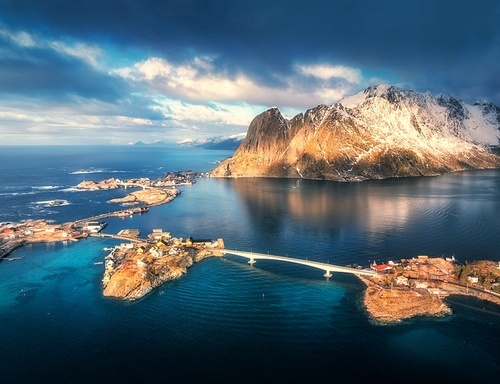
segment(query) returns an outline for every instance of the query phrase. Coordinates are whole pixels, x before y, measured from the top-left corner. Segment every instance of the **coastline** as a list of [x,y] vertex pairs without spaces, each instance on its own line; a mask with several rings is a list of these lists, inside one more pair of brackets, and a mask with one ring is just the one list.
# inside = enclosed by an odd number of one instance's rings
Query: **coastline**
[[224,256],[220,251],[225,246],[222,238],[215,241],[210,240],[194,241],[190,238],[185,240],[181,238],[172,238],[169,233],[157,229],[149,235],[149,239],[134,243],[124,243],[117,246],[105,257],[105,269],[102,280],[103,296],[129,301],[140,299],[157,287],[168,281],[174,280],[182,276],[195,263],[212,256]]
[[[123,217],[147,212],[150,207],[162,205],[172,201],[181,193],[178,189],[171,187],[177,182],[173,180],[169,181],[167,186],[161,183],[151,187],[152,182],[148,179],[139,179],[141,180],[126,181],[126,186],[137,187],[142,187],[142,190],[132,192],[120,199],[112,199],[110,203],[133,203],[134,207],[119,210],[60,224],[53,224],[45,219],[30,220],[14,223],[7,223],[0,228],[0,260],[5,259],[14,250],[26,244],[35,243],[45,243],[65,241],[77,241],[82,238],[88,237],[95,230],[86,228],[86,224],[112,217]],[[84,182],[76,186],[77,189],[93,191],[107,189],[115,189],[122,186],[111,179],[98,182]]]
[[[500,274],[500,266],[489,265],[492,269],[487,273],[498,278],[488,282],[481,271],[486,267],[479,265],[475,271],[475,263],[470,264],[466,274],[463,270],[458,271],[455,261],[422,256],[386,266],[390,272],[381,270],[376,278],[360,278],[366,286],[363,296],[363,304],[368,313],[378,323],[394,323],[418,316],[445,316],[450,314],[451,310],[442,299],[450,295],[461,295],[474,296],[500,305],[500,295],[486,291],[482,284],[498,285]],[[125,240],[137,243],[129,248],[125,248],[117,260],[111,252],[113,264],[105,273],[103,280],[103,295],[122,298],[128,300],[135,300],[165,282],[179,277],[186,272],[188,267],[202,258],[217,255],[205,247],[193,247],[183,243],[182,239],[167,240],[163,243],[124,237]],[[109,179],[101,182],[86,182],[87,186],[80,185],[80,189],[94,190],[126,187],[143,188],[122,198],[110,200],[115,203],[134,203],[134,207],[62,224],[52,224],[43,219],[10,224],[0,228],[0,246],[0,259],[5,259],[11,251],[25,244],[62,241],[76,241],[80,238],[100,234],[84,228],[86,223],[99,221],[108,217],[121,217],[146,212],[149,207],[169,203],[181,192],[177,189],[145,179],[122,181]],[[479,277],[482,281],[463,282],[470,277]],[[483,261],[482,263],[494,263],[491,261]],[[462,275],[460,280],[457,272]],[[109,285],[114,274],[113,282]]]
[[[452,309],[445,303],[445,298],[454,295],[469,296],[494,303],[500,306],[500,294],[484,288],[484,283],[491,284],[487,279],[481,284],[472,273],[467,276],[462,276],[462,280],[455,274],[463,268],[441,258],[425,258],[420,255],[420,259],[412,259],[406,261],[417,269],[417,273],[411,267],[399,271],[395,268],[391,268],[389,273],[382,273],[372,278],[358,275],[359,279],[365,284],[366,288],[363,294],[363,305],[369,315],[378,324],[395,324],[411,318],[422,316],[433,317],[442,317],[452,314]],[[500,277],[500,266],[490,261],[477,261],[470,264],[478,270],[487,264],[490,268],[492,275]],[[434,274],[436,265],[444,274],[439,277]]]

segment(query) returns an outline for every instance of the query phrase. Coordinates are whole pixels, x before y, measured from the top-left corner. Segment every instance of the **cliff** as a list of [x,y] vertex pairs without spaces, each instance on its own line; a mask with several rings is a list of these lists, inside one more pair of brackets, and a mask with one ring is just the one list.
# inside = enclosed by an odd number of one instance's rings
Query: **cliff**
[[500,167],[500,157],[489,150],[500,145],[500,109],[492,104],[484,101],[470,105],[448,96],[433,97],[433,95],[401,90],[384,85],[370,87],[356,95],[344,99],[330,106],[320,105],[287,121],[275,106],[254,118],[248,129],[247,135],[232,158],[226,159],[211,174],[216,177],[276,177],[318,179],[345,181],[410,176],[437,175],[460,170],[494,168]]

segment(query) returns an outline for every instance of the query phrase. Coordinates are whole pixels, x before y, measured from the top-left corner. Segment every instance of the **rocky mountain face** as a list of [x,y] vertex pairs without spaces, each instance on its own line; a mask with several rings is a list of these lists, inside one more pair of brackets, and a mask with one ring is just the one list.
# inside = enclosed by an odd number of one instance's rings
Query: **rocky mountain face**
[[347,181],[425,175],[437,175],[459,170],[493,168],[500,167],[500,157],[492,153],[500,146],[500,108],[484,100],[470,105],[449,96],[434,97],[430,94],[401,90],[393,86],[379,85],[370,87],[356,95],[345,98],[330,106],[320,105],[296,116],[289,120],[285,119],[277,108],[273,107],[254,118],[248,129],[247,135],[232,158],[223,161],[211,174],[216,177],[282,177]]

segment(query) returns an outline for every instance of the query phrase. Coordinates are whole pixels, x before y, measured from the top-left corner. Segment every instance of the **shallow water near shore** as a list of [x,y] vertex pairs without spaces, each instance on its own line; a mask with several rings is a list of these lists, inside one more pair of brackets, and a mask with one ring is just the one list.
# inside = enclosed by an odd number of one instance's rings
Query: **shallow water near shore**
[[[355,276],[336,274],[327,281],[321,271],[297,265],[262,260],[251,266],[236,256],[208,259],[194,265],[181,279],[167,283],[137,302],[125,303],[101,297],[101,281],[103,269],[104,248],[118,244],[113,240],[91,238],[74,243],[38,244],[16,250],[11,256],[24,258],[0,263],[0,352],[2,359],[0,378],[1,382],[194,382],[255,382],[288,381],[404,383],[493,382],[500,373],[500,308],[471,298],[450,297],[449,303],[455,314],[442,318],[419,318],[388,327],[372,323],[360,303],[364,286]],[[343,265],[357,263],[367,267],[370,260],[386,261],[426,254],[432,256],[453,255],[461,261],[479,259],[500,260],[500,171],[474,171],[429,178],[340,183],[293,180],[240,179],[199,179],[195,186],[183,187],[181,195],[169,204],[152,208],[148,213],[124,219],[110,218],[104,232],[115,233],[124,228],[139,228],[143,237],[154,228],[163,228],[178,237],[223,237],[227,247],[304,258]],[[57,222],[79,218],[117,208],[105,202],[120,190],[109,193],[68,192],[84,175],[76,171],[97,169],[108,171],[85,174],[86,179],[114,178],[119,170],[134,178],[148,172],[152,175],[188,168],[205,172],[227,154],[190,149],[192,166],[185,165],[188,154],[180,155],[177,151],[118,148],[106,152],[114,154],[96,163],[82,157],[74,158],[69,153],[98,153],[99,149],[53,149],[49,158],[42,149],[19,151],[19,158],[35,151],[45,160],[7,169],[9,176],[0,194],[2,205],[0,221],[20,220],[41,213],[29,207],[31,200],[67,199],[71,205],[51,207],[47,217]],[[26,195],[1,195],[11,190],[35,192],[25,206]],[[32,185],[60,187],[33,190]],[[7,159],[4,151],[0,157],[5,165]],[[33,184],[22,186],[23,179]]]

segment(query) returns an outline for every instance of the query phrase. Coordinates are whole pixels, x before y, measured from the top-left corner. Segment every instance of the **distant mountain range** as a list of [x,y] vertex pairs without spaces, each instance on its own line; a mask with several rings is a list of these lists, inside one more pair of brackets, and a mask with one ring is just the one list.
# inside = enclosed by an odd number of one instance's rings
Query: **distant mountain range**
[[137,146],[171,146],[196,147],[209,149],[230,150],[236,150],[244,139],[245,134],[238,135],[227,137],[220,136],[209,138],[204,139],[186,140],[179,142],[175,143],[162,141],[162,140],[147,144],[141,141],[131,144]]
[[232,158],[225,160],[212,172],[213,176],[226,177],[283,177],[347,181],[425,175],[437,175],[459,170],[491,168],[500,168],[500,158],[497,154],[500,142],[500,109],[492,103],[482,100],[471,105],[450,96],[442,95],[435,97],[430,94],[398,89],[393,86],[380,85],[372,86],[357,94],[343,99],[331,106],[321,105],[286,120],[275,106],[255,117],[250,125],[246,136]]
[[219,136],[206,139],[186,140],[177,144],[187,146],[200,147],[208,149],[234,150],[236,150],[242,142],[246,134],[237,135],[228,137]]

